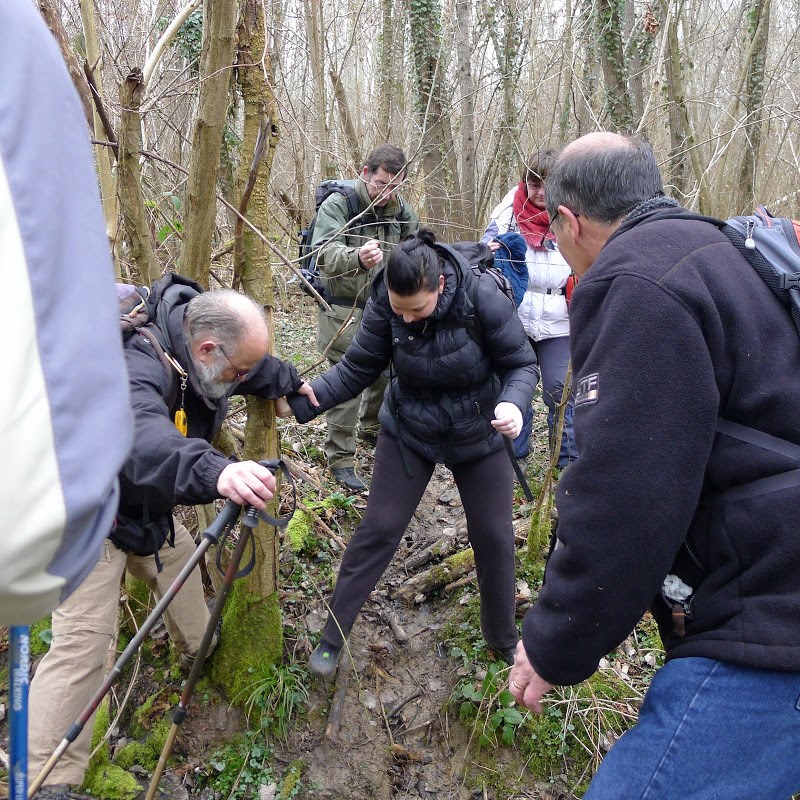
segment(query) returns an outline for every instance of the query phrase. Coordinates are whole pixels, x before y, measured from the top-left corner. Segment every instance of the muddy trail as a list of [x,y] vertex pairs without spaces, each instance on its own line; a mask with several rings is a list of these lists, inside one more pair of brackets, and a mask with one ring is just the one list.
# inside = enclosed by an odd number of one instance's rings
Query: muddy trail
[[[438,467],[396,556],[359,617],[349,641],[349,653],[343,658],[331,687],[317,681],[312,692],[309,718],[320,720],[318,725],[309,724],[292,745],[293,754],[307,765],[306,781],[315,787],[307,796],[337,800],[341,798],[441,798],[448,800],[485,796],[474,786],[479,765],[471,764],[470,730],[459,722],[449,701],[458,682],[481,669],[480,665],[463,665],[449,656],[444,633],[475,590],[474,575],[461,580],[465,588],[433,597],[419,595],[410,603],[399,599],[420,566],[418,557],[431,545],[451,536],[456,550],[467,546],[462,509],[448,472]],[[547,796],[520,791],[520,797]],[[316,612],[311,612],[312,628],[317,624]]]

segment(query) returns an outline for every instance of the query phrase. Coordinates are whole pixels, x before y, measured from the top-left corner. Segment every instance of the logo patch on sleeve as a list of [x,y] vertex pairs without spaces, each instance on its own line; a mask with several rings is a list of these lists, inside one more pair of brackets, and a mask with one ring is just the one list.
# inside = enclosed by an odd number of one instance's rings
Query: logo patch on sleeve
[[583,405],[593,404],[598,401],[599,389],[599,373],[595,373],[584,377],[577,383],[574,398],[574,406],[577,407]]

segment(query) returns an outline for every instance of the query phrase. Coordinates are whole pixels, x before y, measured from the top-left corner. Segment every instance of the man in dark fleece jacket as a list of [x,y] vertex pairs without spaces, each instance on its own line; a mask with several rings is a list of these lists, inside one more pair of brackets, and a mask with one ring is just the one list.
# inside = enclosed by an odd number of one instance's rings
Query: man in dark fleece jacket
[[561,252],[581,279],[571,306],[571,348],[575,378],[575,428],[580,459],[565,472],[558,489],[559,526],[539,600],[526,616],[509,685],[518,702],[541,712],[541,697],[555,684],[574,684],[591,676],[601,657],[622,641],[649,607],[658,621],[667,656],[645,698],[637,725],[611,749],[585,796],[591,800],[647,798],[787,798],[800,788],[800,403],[800,340],[788,311],[719,230],[665,198],[653,154],[645,143],[613,134],[595,132],[567,146],[547,179],[547,205]]
[[[269,337],[262,310],[246,296],[227,289],[197,294],[198,284],[167,275],[152,288],[158,309],[170,309],[159,324],[168,357],[162,358],[152,341],[153,333],[146,326],[127,340],[125,350],[134,422],[133,446],[120,474],[121,498],[115,528],[106,542],[99,562],[73,594],[52,613],[53,643],[38,668],[31,685],[29,741],[30,773],[37,774],[101,683],[104,661],[114,633],[119,601],[119,588],[124,569],[145,582],[158,598],[169,588],[196,548],[192,536],[172,513],[176,504],[198,504],[226,498],[263,509],[276,490],[275,476],[258,462],[231,460],[209,444],[227,415],[230,394],[251,395],[280,401],[289,391],[305,395],[316,406],[315,395],[290,364],[268,355]],[[199,570],[192,571],[163,615],[167,631],[188,667],[200,644],[209,620]],[[51,772],[36,800],[74,798],[68,786],[81,783],[88,763],[93,724],[91,719]],[[182,301],[168,302],[164,296],[180,287],[189,290]],[[186,433],[179,431],[178,410],[186,414]],[[148,532],[135,547],[135,533]],[[288,405],[279,405],[279,413],[288,413]]]

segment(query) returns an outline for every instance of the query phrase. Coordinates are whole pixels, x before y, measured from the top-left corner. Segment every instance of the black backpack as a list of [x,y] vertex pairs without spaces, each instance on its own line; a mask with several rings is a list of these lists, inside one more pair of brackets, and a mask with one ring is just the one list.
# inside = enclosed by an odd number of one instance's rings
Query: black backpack
[[[320,295],[327,301],[327,290],[321,280],[317,264],[318,246],[315,250],[313,246],[314,231],[319,209],[323,202],[333,194],[339,194],[345,197],[347,204],[347,217],[348,223],[360,214],[360,205],[355,180],[347,180],[330,179],[321,182],[315,192],[315,212],[306,229],[300,231],[299,258],[299,268],[302,275]],[[305,284],[301,282],[301,287],[306,294],[311,294]]]
[[169,340],[167,323],[170,313],[175,306],[186,302],[202,292],[203,288],[196,282],[175,273],[167,273],[150,287],[117,283],[116,287],[119,310],[120,330],[124,345],[135,333],[140,334],[154,349],[163,363],[169,377],[168,389],[165,400],[171,410],[177,400],[178,388],[177,373],[172,361],[172,346]]

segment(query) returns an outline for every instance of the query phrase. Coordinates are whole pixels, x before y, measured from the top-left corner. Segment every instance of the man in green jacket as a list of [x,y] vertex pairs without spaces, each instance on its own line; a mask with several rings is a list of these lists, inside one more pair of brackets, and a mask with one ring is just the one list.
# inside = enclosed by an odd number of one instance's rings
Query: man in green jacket
[[[333,193],[320,205],[315,224],[312,248],[320,248],[318,260],[320,274],[326,289],[331,310],[318,309],[318,348],[334,365],[342,358],[358,328],[373,276],[395,244],[418,228],[418,216],[397,194],[406,177],[406,157],[401,149],[388,143],[375,148],[369,155],[359,177],[354,183],[360,214],[352,221],[348,209],[348,200],[343,194]],[[360,395],[327,412],[327,438],[324,446],[329,468],[337,481],[347,488],[356,491],[367,488],[367,483],[354,471],[355,430],[360,420],[360,437],[373,445],[379,429],[378,414],[387,380],[383,377]],[[343,323],[350,318],[349,324],[342,330]]]

